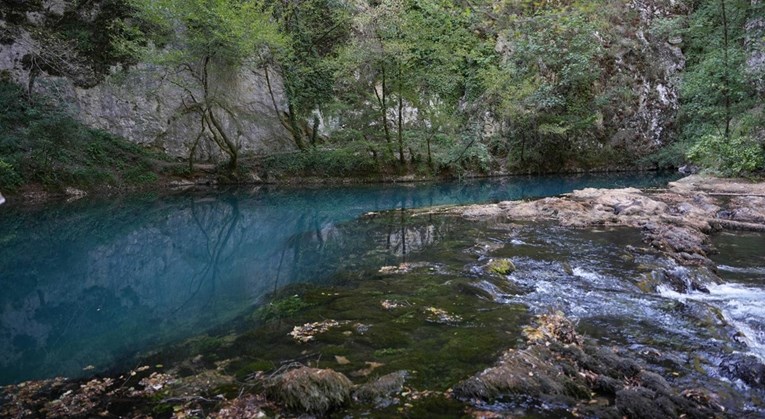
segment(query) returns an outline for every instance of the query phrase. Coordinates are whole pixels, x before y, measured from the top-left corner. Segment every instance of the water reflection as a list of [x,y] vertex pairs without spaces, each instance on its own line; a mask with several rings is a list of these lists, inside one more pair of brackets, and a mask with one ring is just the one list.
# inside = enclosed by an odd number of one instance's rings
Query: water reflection
[[[487,182],[301,189],[268,188],[230,193],[194,194],[156,198],[127,198],[116,201],[83,200],[69,204],[56,204],[33,210],[4,205],[0,213],[0,344],[0,384],[61,374],[75,376],[91,366],[97,369],[112,366],[129,355],[221,325],[257,305],[265,295],[293,283],[319,283],[341,272],[355,272],[404,261],[407,255],[427,248],[449,232],[443,221],[423,220],[408,226],[402,209],[445,204],[483,202],[558,194],[586,186],[663,184],[666,178],[652,176],[622,177],[524,178]],[[402,208],[401,212],[365,217],[354,223],[347,222],[367,212]]]

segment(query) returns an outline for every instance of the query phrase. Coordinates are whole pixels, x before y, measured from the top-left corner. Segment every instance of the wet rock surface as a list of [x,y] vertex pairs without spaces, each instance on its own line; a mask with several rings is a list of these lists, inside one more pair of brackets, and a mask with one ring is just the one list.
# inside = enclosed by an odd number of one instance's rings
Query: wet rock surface
[[[715,267],[709,257],[715,251],[710,244],[709,235],[722,229],[736,230],[765,231],[765,183],[755,183],[744,180],[718,179],[694,175],[669,184],[667,190],[652,190],[642,191],[636,188],[614,189],[600,189],[588,188],[558,197],[529,201],[509,201],[488,205],[476,205],[447,209],[446,213],[456,214],[471,220],[552,220],[565,227],[588,228],[603,226],[625,226],[639,228],[642,232],[644,241],[652,247],[677,261],[680,265],[705,269]],[[703,285],[697,284],[695,289],[703,289]]]
[[675,388],[661,376],[648,370],[635,359],[608,348],[600,347],[591,340],[578,335],[572,323],[560,313],[539,316],[535,326],[526,329],[527,346],[522,349],[512,349],[504,353],[496,365],[458,384],[454,389],[454,396],[483,408],[499,402],[547,405],[570,405],[573,413],[587,417],[622,417],[637,418],[692,417],[702,418],[724,416],[725,408],[713,401],[718,396],[703,390]]
[[359,386],[353,393],[353,399],[360,402],[373,404],[382,407],[395,403],[394,397],[400,393],[404,389],[404,385],[409,374],[407,371],[397,371],[392,373],[382,376],[368,383]]

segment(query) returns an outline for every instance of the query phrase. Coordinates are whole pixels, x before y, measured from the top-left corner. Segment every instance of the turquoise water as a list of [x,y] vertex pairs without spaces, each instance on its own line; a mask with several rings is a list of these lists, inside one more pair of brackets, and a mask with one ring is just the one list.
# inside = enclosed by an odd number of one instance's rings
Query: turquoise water
[[[255,189],[176,194],[162,197],[135,196],[107,200],[87,199],[32,208],[4,205],[0,212],[0,385],[59,375],[74,377],[121,365],[138,353],[145,352],[219,326],[257,307],[266,296],[293,283],[326,283],[342,275],[350,275],[365,264],[394,264],[406,257],[408,243],[395,240],[398,226],[392,225],[386,239],[357,233],[363,229],[342,229],[343,225],[369,212],[450,204],[480,203],[556,195],[585,187],[661,186],[675,176],[664,174],[603,175],[519,177],[464,182],[303,188],[264,187]],[[374,249],[380,249],[381,258],[366,258]]]

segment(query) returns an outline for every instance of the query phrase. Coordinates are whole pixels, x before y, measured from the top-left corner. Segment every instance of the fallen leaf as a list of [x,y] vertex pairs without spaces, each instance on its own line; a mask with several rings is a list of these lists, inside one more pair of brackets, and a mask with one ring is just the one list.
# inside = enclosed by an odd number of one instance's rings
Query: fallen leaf
[[335,358],[338,364],[342,365],[346,365],[352,363],[347,358],[343,356],[335,355]]
[[364,363],[369,367],[353,372],[351,375],[356,376],[361,376],[365,377],[369,375],[377,368],[384,366],[386,364],[375,362],[370,362],[368,361]]

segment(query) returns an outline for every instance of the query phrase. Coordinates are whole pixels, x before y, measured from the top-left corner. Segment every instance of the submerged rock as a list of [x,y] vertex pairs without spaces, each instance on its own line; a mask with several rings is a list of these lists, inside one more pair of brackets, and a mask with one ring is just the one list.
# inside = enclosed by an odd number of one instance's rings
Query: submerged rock
[[740,380],[752,387],[765,389],[765,366],[757,357],[750,355],[738,353],[739,354],[732,354],[722,361],[720,368],[723,375],[734,380]]
[[349,402],[353,384],[344,374],[328,369],[321,369],[306,367],[301,367],[283,372],[268,380],[266,386],[268,397],[290,410],[318,414],[323,414],[344,405]]
[[[584,416],[645,418],[668,417],[713,417],[722,413],[720,404],[709,402],[716,397],[708,393],[698,397],[693,391],[675,389],[661,376],[644,368],[641,364],[627,356],[608,348],[601,347],[577,334],[572,323],[560,314],[538,316],[535,327],[526,328],[527,347],[522,349],[511,349],[504,353],[496,365],[454,386],[454,397],[478,405],[492,404],[501,401],[512,408],[513,403],[566,406],[572,411]],[[616,403],[598,403],[599,398],[614,400]]]
[[485,266],[485,270],[489,272],[495,273],[501,275],[508,275],[516,270],[515,266],[511,260],[503,258],[504,259],[493,259]]
[[458,315],[447,312],[446,310],[434,307],[428,307],[424,309],[424,311],[427,317],[427,321],[435,323],[448,324],[454,324],[458,323],[462,321],[462,317]]
[[263,418],[268,416],[263,410],[263,406],[267,403],[261,395],[255,395],[247,394],[226,402],[218,411],[211,414],[210,417],[217,419],[240,419]]
[[360,386],[353,392],[353,399],[358,402],[375,404],[374,405],[380,407],[385,407],[394,403],[393,397],[397,394],[401,392],[408,376],[408,372],[401,370],[380,377],[374,380]]
[[324,333],[335,327],[347,324],[349,321],[339,321],[328,319],[320,322],[308,323],[301,326],[294,326],[292,331],[289,334],[292,338],[302,343],[306,343],[313,340],[316,335]]

